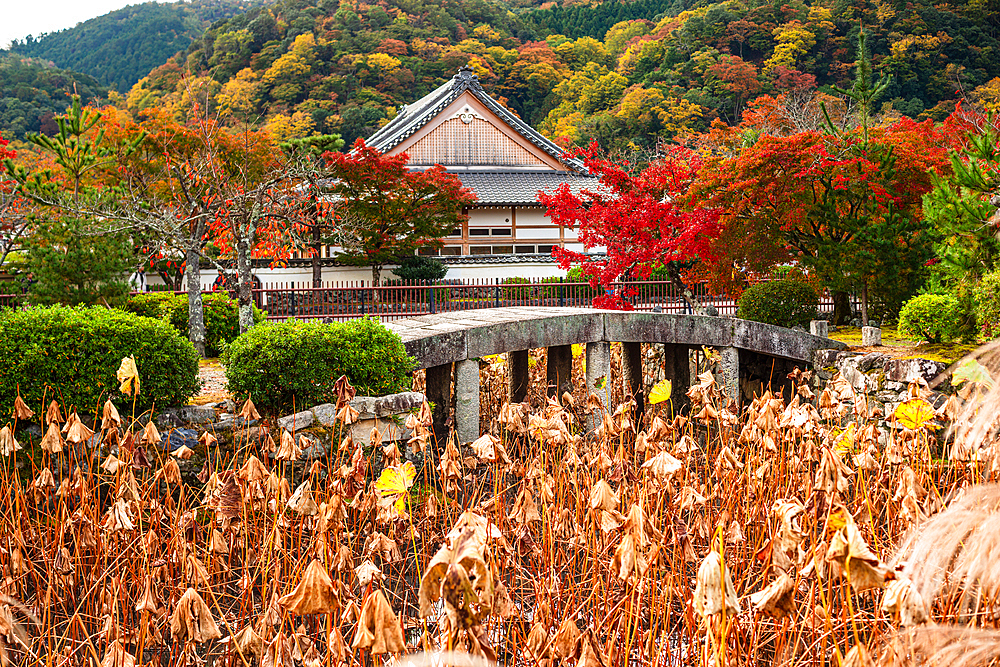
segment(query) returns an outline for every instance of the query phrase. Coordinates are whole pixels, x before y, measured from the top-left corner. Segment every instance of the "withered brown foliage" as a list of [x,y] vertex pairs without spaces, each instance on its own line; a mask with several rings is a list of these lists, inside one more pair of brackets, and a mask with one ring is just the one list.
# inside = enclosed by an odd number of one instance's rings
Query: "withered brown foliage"
[[[482,364],[484,435],[473,443],[434,442],[429,405],[405,420],[406,440],[383,446],[380,432],[354,441],[350,385],[340,384],[337,425],[326,437],[326,455],[303,462],[301,441],[273,426],[240,429],[231,444],[205,433],[197,449],[160,450],[158,432],[107,403],[99,415],[79,416],[68,406],[18,406],[14,420],[37,419],[44,437],[30,444],[14,440],[14,421],[0,432],[0,663],[24,665],[375,665],[420,652],[443,652],[449,664],[568,665],[750,665],[989,664],[997,658],[1000,490],[987,484],[1000,475],[993,425],[949,432],[935,427],[958,419],[983,420],[995,397],[989,388],[973,388],[913,429],[880,415],[840,377],[814,393],[808,373],[793,372],[791,400],[767,391],[740,409],[724,401],[711,366],[704,363],[689,390],[690,410],[676,416],[669,401],[638,415],[619,383],[609,382],[612,410],[582,391],[557,397],[545,394],[544,358],[535,357],[527,402],[508,405],[502,358]],[[259,416],[249,400],[240,413],[249,420]],[[580,358],[573,367],[577,387],[584,386]],[[928,389],[913,385],[913,401],[924,401]]]

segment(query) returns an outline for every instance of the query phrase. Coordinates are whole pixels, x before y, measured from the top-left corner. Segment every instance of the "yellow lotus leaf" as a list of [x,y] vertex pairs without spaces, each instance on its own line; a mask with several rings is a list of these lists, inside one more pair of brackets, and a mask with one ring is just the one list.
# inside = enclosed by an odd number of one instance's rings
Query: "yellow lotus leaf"
[[895,410],[894,415],[897,420],[903,427],[911,430],[915,430],[925,426],[933,430],[936,426],[929,423],[935,416],[933,407],[926,401],[922,399],[912,399],[899,404]]
[[855,422],[850,422],[845,430],[843,431],[834,448],[838,453],[842,454],[854,451],[855,441]]
[[375,483],[375,490],[383,497],[399,496],[395,504],[397,510],[402,514],[405,510],[405,496],[417,476],[415,466],[410,462],[406,462],[399,466],[385,468],[379,478]]
[[655,384],[652,388],[649,395],[649,402],[652,404],[656,404],[665,401],[670,400],[672,392],[672,382],[668,379],[664,379]]
[[121,364],[116,374],[117,378],[120,383],[120,390],[127,395],[132,396],[134,392],[137,396],[140,392],[140,381],[134,357],[130,356],[122,359]]

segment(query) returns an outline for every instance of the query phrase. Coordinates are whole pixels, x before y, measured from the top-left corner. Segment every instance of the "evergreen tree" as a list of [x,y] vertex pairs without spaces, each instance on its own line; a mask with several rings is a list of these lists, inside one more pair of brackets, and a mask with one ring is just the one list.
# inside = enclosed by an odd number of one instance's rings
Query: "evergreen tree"
[[88,220],[74,217],[59,217],[43,222],[26,242],[29,299],[34,303],[46,305],[60,303],[71,305],[103,304],[113,306],[124,302],[129,290],[127,279],[134,267],[135,257],[131,244],[125,235],[100,233]]

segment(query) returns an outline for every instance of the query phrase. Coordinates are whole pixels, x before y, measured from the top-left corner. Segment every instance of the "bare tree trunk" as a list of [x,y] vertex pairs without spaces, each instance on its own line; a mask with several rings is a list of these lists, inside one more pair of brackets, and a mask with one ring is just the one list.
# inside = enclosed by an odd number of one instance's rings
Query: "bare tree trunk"
[[322,270],[320,253],[322,248],[321,241],[321,230],[319,224],[314,224],[312,230],[312,246],[314,251],[311,259],[312,271],[312,280],[314,288],[322,287]]
[[692,291],[683,281],[681,277],[679,268],[674,265],[670,265],[669,272],[670,277],[673,284],[680,292],[682,296],[694,314],[698,315],[702,315],[706,314],[705,309],[700,303]]
[[862,326],[869,327],[868,300],[868,289],[867,282],[863,280],[861,292],[861,314]]
[[188,302],[188,319],[189,339],[200,356],[204,359],[206,352],[206,333],[201,290],[200,265],[200,255],[196,249],[189,249],[186,254],[186,261],[185,272],[187,280]]
[[238,294],[240,333],[243,334],[250,330],[254,325],[252,293],[253,284],[252,269],[250,253],[250,244],[246,238],[241,238],[236,244],[238,284]]
[[[382,267],[381,265],[372,265],[372,287],[375,288],[380,285],[380,275]],[[374,289],[372,291],[372,299],[373,305],[379,301],[378,291]]]

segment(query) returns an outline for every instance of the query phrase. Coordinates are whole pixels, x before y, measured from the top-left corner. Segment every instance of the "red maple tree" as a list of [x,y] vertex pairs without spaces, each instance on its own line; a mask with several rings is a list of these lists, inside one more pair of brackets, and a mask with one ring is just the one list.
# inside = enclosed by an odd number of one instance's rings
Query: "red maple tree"
[[[715,209],[689,206],[688,189],[701,165],[700,157],[691,151],[677,147],[638,173],[631,173],[628,162],[616,163],[600,156],[595,142],[589,148],[572,150],[570,157],[581,159],[589,172],[599,178],[600,187],[575,194],[567,184],[562,184],[553,193],[539,192],[539,201],[547,207],[547,214],[556,225],[578,231],[578,238],[588,253],[556,248],[553,253],[561,268],[567,269],[578,263],[593,286],[609,287],[618,280],[647,279],[654,268],[660,265],[667,267],[671,279],[693,307],[697,306],[693,294],[686,285],[684,263],[712,258],[711,242],[720,233],[719,214]],[[627,291],[599,296],[594,301],[595,306],[630,310]],[[593,249],[604,254],[589,254]]]

